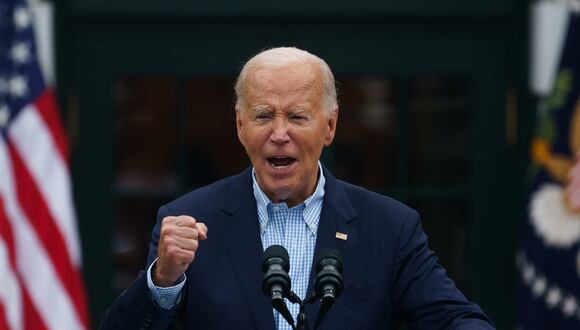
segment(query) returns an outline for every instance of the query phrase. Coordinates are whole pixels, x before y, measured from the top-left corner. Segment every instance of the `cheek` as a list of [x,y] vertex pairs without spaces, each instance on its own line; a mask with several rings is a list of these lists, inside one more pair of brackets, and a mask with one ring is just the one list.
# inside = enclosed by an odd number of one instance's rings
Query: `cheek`
[[254,154],[259,152],[262,147],[266,141],[267,137],[264,133],[259,130],[253,130],[251,132],[247,130],[243,136],[243,143],[247,151]]

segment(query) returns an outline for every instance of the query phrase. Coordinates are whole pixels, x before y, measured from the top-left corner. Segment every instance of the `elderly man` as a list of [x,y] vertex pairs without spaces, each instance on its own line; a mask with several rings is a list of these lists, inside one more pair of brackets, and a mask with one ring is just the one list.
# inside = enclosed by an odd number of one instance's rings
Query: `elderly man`
[[[333,75],[326,63],[315,55],[295,48],[274,48],[260,53],[247,62],[240,73],[236,87],[236,120],[238,136],[252,163],[252,167],[237,175],[191,192],[160,208],[157,224],[153,230],[147,268],[110,308],[100,327],[108,329],[166,329],[177,323],[184,329],[291,329],[285,319],[271,307],[269,300],[262,292],[261,258],[264,250],[274,244],[285,246],[289,253],[292,289],[303,300],[313,289],[313,257],[317,251],[330,247],[336,248],[343,256],[344,291],[319,324],[321,329],[397,329],[403,320],[418,329],[493,329],[492,325],[479,307],[467,301],[447,276],[430,250],[417,213],[399,202],[338,180],[319,161],[323,147],[331,144],[337,127],[338,111]],[[306,307],[309,328],[313,330],[319,302]],[[296,318],[299,306],[290,304],[290,313]]]

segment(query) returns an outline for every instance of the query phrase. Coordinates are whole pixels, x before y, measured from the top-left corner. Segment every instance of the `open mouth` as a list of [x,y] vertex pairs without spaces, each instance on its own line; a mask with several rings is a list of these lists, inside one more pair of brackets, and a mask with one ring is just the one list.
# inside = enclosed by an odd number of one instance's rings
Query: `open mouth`
[[286,157],[268,157],[267,159],[271,166],[275,168],[279,168],[279,169],[288,167],[292,165],[296,162],[296,158]]

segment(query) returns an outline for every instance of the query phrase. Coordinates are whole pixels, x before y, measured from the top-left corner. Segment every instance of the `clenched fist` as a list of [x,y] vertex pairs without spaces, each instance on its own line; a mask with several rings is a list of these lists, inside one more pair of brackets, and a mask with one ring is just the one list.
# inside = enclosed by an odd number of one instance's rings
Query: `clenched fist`
[[157,262],[153,274],[153,281],[155,285],[163,287],[172,286],[181,274],[185,272],[190,263],[194,260],[195,254],[199,245],[199,241],[207,239],[207,227],[202,223],[198,223],[193,217],[187,216],[167,216],[162,221],[157,256]]

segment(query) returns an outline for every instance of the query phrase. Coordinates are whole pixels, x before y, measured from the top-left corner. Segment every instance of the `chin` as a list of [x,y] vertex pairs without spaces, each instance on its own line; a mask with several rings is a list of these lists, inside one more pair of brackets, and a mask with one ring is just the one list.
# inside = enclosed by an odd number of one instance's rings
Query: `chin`
[[277,203],[281,201],[285,201],[291,198],[291,192],[296,190],[292,186],[286,185],[271,185],[268,187],[268,191],[271,191],[275,200],[272,200]]

